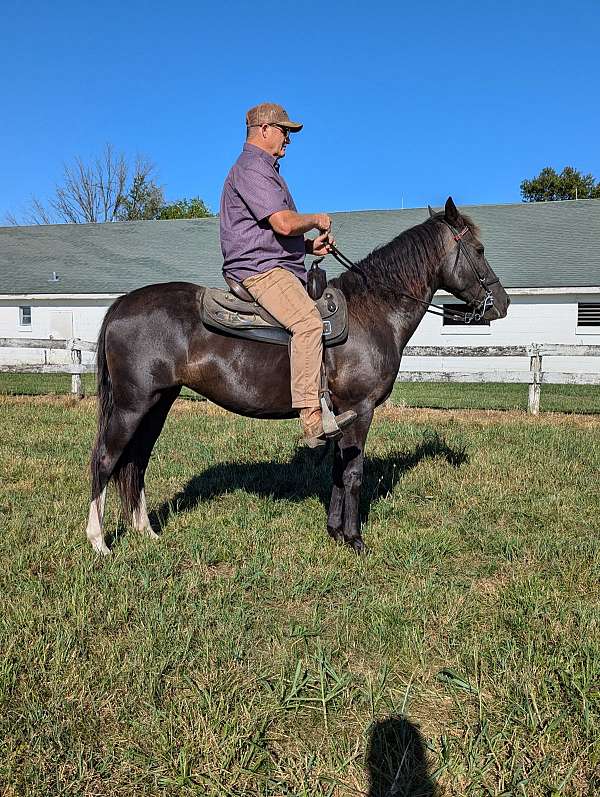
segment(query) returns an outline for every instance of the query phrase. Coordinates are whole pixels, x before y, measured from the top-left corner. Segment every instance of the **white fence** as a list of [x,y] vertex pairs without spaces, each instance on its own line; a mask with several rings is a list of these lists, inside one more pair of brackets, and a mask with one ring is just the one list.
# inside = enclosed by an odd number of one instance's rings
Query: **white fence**
[[96,352],[96,343],[74,339],[23,339],[0,338],[0,348],[19,348],[51,350],[66,350],[71,352],[72,364],[50,364],[46,362],[42,364],[28,365],[19,364],[13,365],[0,365],[0,373],[39,373],[44,374],[59,373],[72,375],[71,393],[83,398],[84,392],[81,375],[85,373],[95,372],[95,365],[91,364],[87,365],[82,363],[82,351]]
[[[541,385],[547,384],[600,385],[600,373],[583,373],[548,371],[542,369],[542,356],[564,357],[577,356],[600,357],[600,345],[532,344],[528,346],[449,347],[425,346],[407,346],[404,351],[404,357],[529,357],[529,371],[509,370],[475,372],[435,371],[400,371],[396,381],[409,382],[513,383],[529,384],[528,413],[539,414]],[[81,374],[95,372],[95,365],[82,364],[82,351],[92,352],[96,350],[96,343],[74,339],[64,340],[22,339],[0,338],[0,348],[63,349],[71,352],[72,364],[0,365],[0,373],[63,373],[72,375],[71,393],[80,397],[84,395]]]
[[413,382],[517,383],[529,384],[528,413],[539,414],[540,396],[542,384],[559,384],[600,385],[600,373],[583,373],[548,371],[542,371],[542,356],[600,356],[600,345],[531,344],[528,346],[450,347],[422,346],[405,347],[404,356],[435,357],[514,357],[525,356],[529,357],[530,366],[529,371],[509,370],[480,372],[400,371],[396,381]]

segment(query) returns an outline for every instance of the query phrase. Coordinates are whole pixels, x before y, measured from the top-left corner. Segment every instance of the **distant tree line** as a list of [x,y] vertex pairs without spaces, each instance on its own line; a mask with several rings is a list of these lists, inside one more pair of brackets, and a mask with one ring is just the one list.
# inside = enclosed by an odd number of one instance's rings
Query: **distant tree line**
[[[201,218],[214,215],[199,196],[166,202],[163,189],[156,181],[154,164],[146,158],[138,157],[131,163],[123,153],[118,153],[107,143],[101,155],[87,162],[79,157],[64,167],[62,181],[55,187],[54,194],[45,202],[34,195],[20,220],[11,212],[5,217],[10,224],[99,223],[122,221]],[[520,187],[523,202],[532,202],[600,198],[600,182],[591,174],[583,174],[572,166],[566,166],[559,174],[551,167],[544,167],[537,176],[522,181]]]
[[138,157],[131,163],[123,153],[117,153],[111,145],[106,145],[101,155],[88,162],[78,158],[64,168],[62,182],[58,184],[49,200],[44,202],[34,195],[20,222],[13,213],[6,214],[9,224],[104,223],[120,221],[197,218],[213,216],[202,199],[198,197],[166,202],[162,187],[156,183],[154,163],[145,158]]
[[600,182],[597,182],[592,174],[583,174],[571,166],[566,166],[559,175],[552,167],[545,167],[536,177],[529,180],[523,180],[520,187],[523,201],[528,202],[535,202],[580,199],[600,198]]

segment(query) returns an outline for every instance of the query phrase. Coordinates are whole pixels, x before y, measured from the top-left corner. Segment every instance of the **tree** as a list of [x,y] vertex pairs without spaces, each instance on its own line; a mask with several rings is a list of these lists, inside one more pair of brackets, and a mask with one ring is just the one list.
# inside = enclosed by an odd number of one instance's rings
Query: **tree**
[[536,202],[577,199],[600,198],[600,181],[596,182],[592,174],[582,175],[577,169],[567,165],[559,175],[552,167],[546,167],[535,177],[530,180],[523,180],[520,187],[523,201],[528,202]]
[[138,170],[134,176],[130,189],[121,203],[117,216],[121,220],[147,220],[159,218],[159,214],[163,206],[164,200],[162,189],[155,184],[144,172]]
[[209,217],[213,215],[203,201],[199,197],[195,197],[189,200],[185,198],[163,206],[160,210],[156,218],[161,219],[179,219],[200,218]]
[[[146,159],[138,157],[131,166],[122,153],[116,153],[111,145],[107,144],[100,156],[87,163],[81,158],[76,158],[72,164],[64,166],[62,183],[56,186],[54,194],[47,203],[34,196],[24,215],[24,224],[79,223],[93,223],[123,220],[156,218],[164,202],[163,192],[153,179],[154,165]],[[10,213],[7,217],[10,224],[19,224],[14,215]]]

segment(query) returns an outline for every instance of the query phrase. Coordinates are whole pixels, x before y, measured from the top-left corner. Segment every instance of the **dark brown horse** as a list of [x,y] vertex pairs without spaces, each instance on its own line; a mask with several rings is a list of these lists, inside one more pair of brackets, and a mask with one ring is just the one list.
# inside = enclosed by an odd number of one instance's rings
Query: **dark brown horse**
[[[111,478],[117,483],[124,509],[137,529],[156,538],[148,520],[143,482],[150,455],[170,409],[182,386],[186,386],[228,410],[251,417],[281,419],[297,416],[291,407],[289,358],[287,347],[233,338],[206,329],[199,319],[199,300],[204,288],[186,282],[145,286],[118,299],[108,310],[100,330],[97,354],[99,411],[98,432],[92,455],[92,495],[86,535],[96,552],[109,553],[103,537],[102,525],[107,484]],[[347,543],[358,552],[363,550],[358,511],[363,468],[364,446],[375,408],[390,395],[399,369],[402,353],[437,290],[444,289],[471,305],[483,307],[485,320],[504,318],[510,301],[486,260],[478,229],[468,217],[462,217],[449,197],[443,212],[404,232],[357,264],[361,271],[349,271],[331,282],[346,295],[350,330],[346,343],[326,350],[331,396],[336,413],[352,409],[359,417],[335,444],[332,493],[327,523],[328,532],[335,540]]]

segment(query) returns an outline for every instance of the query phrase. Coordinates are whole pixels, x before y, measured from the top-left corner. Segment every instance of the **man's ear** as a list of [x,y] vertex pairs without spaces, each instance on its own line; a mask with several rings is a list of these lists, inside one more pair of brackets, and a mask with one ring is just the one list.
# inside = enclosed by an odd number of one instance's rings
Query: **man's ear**
[[449,196],[445,204],[444,214],[447,222],[452,226],[457,228],[461,225],[462,219],[460,214],[455,205],[453,200],[451,196]]

